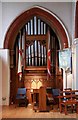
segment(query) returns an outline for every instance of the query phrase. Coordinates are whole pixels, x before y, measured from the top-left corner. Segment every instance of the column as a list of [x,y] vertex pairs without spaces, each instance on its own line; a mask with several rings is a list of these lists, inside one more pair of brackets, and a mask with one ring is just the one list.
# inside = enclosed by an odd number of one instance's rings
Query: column
[[73,60],[72,65],[72,77],[73,75],[72,84],[72,88],[74,89],[78,89],[78,41],[77,43],[78,39],[78,37],[76,40],[75,38],[75,43],[73,45],[72,58],[72,62]]

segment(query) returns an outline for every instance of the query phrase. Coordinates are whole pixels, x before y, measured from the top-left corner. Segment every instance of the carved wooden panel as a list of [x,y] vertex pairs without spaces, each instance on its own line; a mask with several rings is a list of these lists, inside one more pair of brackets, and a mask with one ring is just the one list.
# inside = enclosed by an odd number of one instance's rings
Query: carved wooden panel
[[[39,111],[47,111],[46,100],[46,88],[44,87],[40,87],[39,92]],[[43,100],[43,98],[44,98],[44,99]]]
[[60,88],[58,89],[63,90],[63,76],[61,75],[57,75],[56,78],[56,88]]

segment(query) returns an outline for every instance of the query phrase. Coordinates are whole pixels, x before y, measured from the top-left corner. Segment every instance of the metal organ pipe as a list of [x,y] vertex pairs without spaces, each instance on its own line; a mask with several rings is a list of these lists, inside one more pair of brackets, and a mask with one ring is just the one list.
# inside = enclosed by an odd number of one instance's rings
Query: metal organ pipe
[[37,41],[35,39],[35,64],[37,67]]
[[40,65],[41,58],[40,47],[40,42],[38,40],[38,51],[39,63],[39,67]]
[[46,34],[46,24],[44,22],[44,34]]
[[30,35],[30,22],[28,22],[28,35]]
[[29,67],[31,64],[31,60],[30,49],[30,45],[28,48],[28,55],[29,63]]
[[35,15],[34,18],[34,35],[37,35],[37,19]]
[[44,65],[46,65],[46,47],[44,47]]
[[33,35],[33,20],[31,18],[30,23],[31,23],[30,25],[31,29],[30,27],[31,31],[31,35]]
[[43,45],[41,45],[41,49],[42,55],[42,67],[43,65]]
[[31,50],[32,62],[31,61],[33,67],[34,65],[34,52],[33,43],[31,46]]
[[[35,38],[30,45],[29,41],[27,46],[28,46],[26,49],[26,66],[28,63],[29,67],[30,65],[35,66],[39,66],[37,65],[42,66],[43,66],[47,64],[46,57],[47,52],[46,51],[46,47],[41,43],[43,42],[39,43],[41,42],[37,40],[39,39],[36,40]],[[45,35],[46,33],[46,23],[44,22],[40,19],[35,16],[31,19],[29,19],[31,20],[27,22],[29,23],[26,23],[25,27],[26,31],[26,35],[30,35],[33,37],[35,36],[36,35]],[[32,36],[33,34],[34,36]],[[27,36],[29,37],[31,36]],[[24,39],[23,37],[22,39]],[[37,37],[38,39],[38,36]]]
[[43,22],[41,22],[41,33],[43,36]]
[[38,19],[38,35],[40,35],[40,19]]
[[27,24],[25,25],[26,35],[28,34],[28,28]]
[[26,50],[26,67],[28,64],[28,47]]

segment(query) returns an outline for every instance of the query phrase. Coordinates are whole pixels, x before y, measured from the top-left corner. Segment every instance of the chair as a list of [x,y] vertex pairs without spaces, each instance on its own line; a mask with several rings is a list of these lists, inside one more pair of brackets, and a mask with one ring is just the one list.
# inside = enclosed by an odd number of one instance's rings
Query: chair
[[53,89],[52,88],[52,93],[54,97],[55,97],[59,96],[60,92],[60,89],[55,89],[57,88]]
[[[63,90],[67,91],[65,93],[65,95],[72,95],[70,94],[75,95],[75,92],[71,90],[73,89],[71,88],[67,88]],[[71,97],[74,99],[76,97]],[[70,98],[69,97],[69,99],[70,99]]]
[[26,92],[26,88],[18,88],[16,96],[16,103],[18,100],[19,105],[19,107],[21,103],[25,103],[25,106],[27,106],[27,101]]
[[[73,113],[73,110],[76,110],[78,114],[78,101],[76,100],[76,96],[77,97],[75,93],[77,91],[69,89],[64,89],[66,90],[62,91],[62,93],[66,93],[61,96],[60,96],[59,100],[60,98],[60,103],[59,104],[60,108],[60,112],[62,112],[63,109],[65,113],[66,114],[67,114],[67,110],[72,110]],[[64,100],[64,98],[65,98],[65,99]]]
[[70,95],[71,93],[72,88],[71,90],[71,88],[67,88],[63,90],[67,91],[65,93],[65,95]]
[[58,96],[60,95],[60,89],[54,88],[52,90],[52,95],[54,99],[56,105],[57,103],[58,105],[59,108],[59,100]]
[[52,87],[47,87],[46,90],[46,101],[47,105],[51,105],[54,104],[54,100],[52,96]]
[[53,108],[53,106],[57,104],[58,104],[58,108],[59,106],[59,98],[58,97],[60,93],[60,89],[57,89],[50,87],[46,89],[47,93],[47,105],[52,105],[52,110]]

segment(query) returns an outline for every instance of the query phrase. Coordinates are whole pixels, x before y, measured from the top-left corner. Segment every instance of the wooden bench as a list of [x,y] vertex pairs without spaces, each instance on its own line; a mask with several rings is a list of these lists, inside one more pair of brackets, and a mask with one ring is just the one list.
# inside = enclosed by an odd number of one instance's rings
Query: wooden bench
[[[61,113],[63,109],[62,109],[64,106],[64,111],[66,116],[67,114],[67,108],[69,105],[73,113],[74,107],[75,104],[76,108],[76,112],[78,115],[78,95],[77,94],[78,90],[72,90],[68,91],[64,90],[66,91],[61,91],[61,93],[59,97],[59,105],[60,111]],[[65,93],[66,93],[69,92],[71,94],[65,95]],[[61,94],[62,94],[62,95],[61,96]]]

